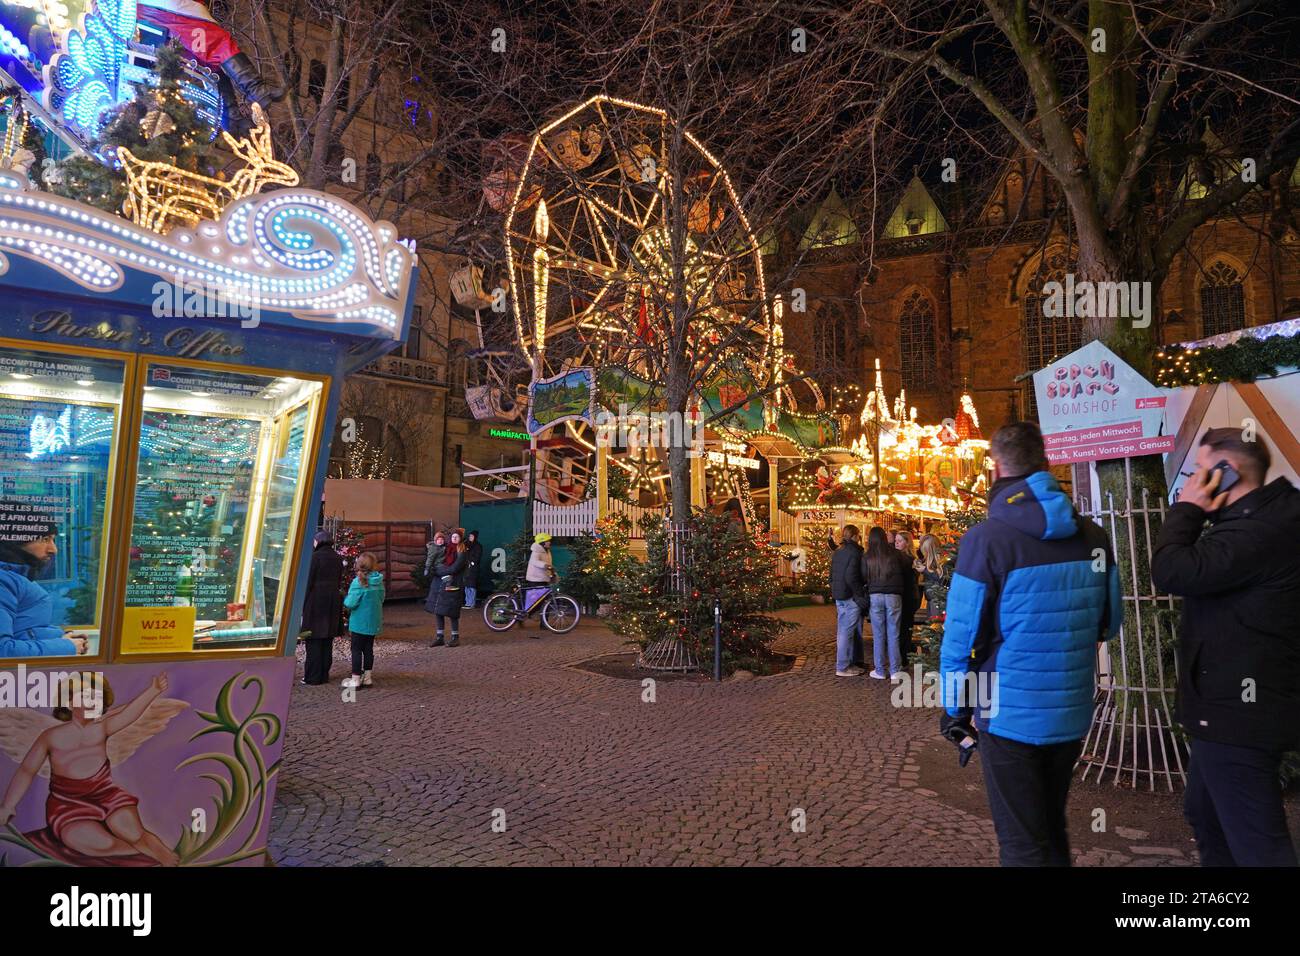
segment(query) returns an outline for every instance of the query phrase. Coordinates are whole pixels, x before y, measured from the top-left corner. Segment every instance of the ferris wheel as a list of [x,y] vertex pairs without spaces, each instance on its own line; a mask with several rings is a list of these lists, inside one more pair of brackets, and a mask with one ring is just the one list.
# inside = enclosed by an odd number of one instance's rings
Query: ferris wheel
[[[662,110],[603,95],[593,97],[538,130],[521,157],[493,182],[497,197],[509,196],[504,226],[510,292],[518,343],[536,381],[550,379],[578,368],[618,369],[651,386],[661,381],[664,347],[674,334],[673,305],[684,288],[690,316],[685,346],[696,354],[744,339],[762,344],[746,351],[749,378],[768,381],[778,363],[780,337],[766,293],[760,249],[727,172],[703,144]],[[589,425],[567,421],[562,435],[579,448],[592,446]],[[620,462],[642,485],[654,468],[641,453],[639,461]],[[541,441],[561,446],[560,434],[546,434]]]

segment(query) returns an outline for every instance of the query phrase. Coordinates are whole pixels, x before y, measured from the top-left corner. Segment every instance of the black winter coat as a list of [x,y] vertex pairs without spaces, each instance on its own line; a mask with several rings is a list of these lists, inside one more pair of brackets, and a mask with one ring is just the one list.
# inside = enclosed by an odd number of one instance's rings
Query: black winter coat
[[344,568],[343,560],[330,544],[321,544],[314,550],[309,567],[307,589],[303,607],[302,630],[310,630],[312,639],[329,639],[340,635],[342,606],[341,584]]
[[831,559],[830,570],[830,579],[831,595],[835,601],[852,600],[862,603],[865,597],[865,591],[862,566],[863,548],[855,542],[845,542],[835,549]]
[[479,573],[483,552],[483,545],[478,540],[468,543],[466,550],[467,562],[463,579],[463,586],[469,588],[478,588]]
[[861,561],[861,572],[869,594],[896,594],[906,598],[915,592],[915,575],[909,559],[890,545],[888,552],[889,561],[878,571],[873,570],[864,550]]
[[465,600],[463,589],[464,575],[468,560],[466,551],[460,551],[450,566],[440,560],[433,568],[433,574],[442,579],[442,586],[433,597],[433,613],[445,616],[458,617]]
[[1292,749],[1300,740],[1300,491],[1280,477],[1224,508],[1209,528],[1203,528],[1207,514],[1195,505],[1179,502],[1171,507],[1156,543],[1152,561],[1152,578],[1159,588],[1184,598],[1177,655],[1179,665],[1178,718],[1189,736],[1209,741],[1272,750]]

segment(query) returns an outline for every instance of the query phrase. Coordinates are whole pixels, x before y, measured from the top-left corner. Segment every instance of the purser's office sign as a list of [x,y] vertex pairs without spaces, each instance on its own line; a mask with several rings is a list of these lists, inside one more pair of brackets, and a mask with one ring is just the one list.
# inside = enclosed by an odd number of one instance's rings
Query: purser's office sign
[[153,349],[163,350],[182,358],[200,358],[207,357],[228,358],[242,355],[245,347],[232,340],[224,331],[217,329],[197,329],[185,326],[171,329],[159,336],[147,328],[124,329],[107,321],[80,324],[66,311],[49,310],[37,314],[31,319],[30,331],[33,336],[130,345],[139,350]]

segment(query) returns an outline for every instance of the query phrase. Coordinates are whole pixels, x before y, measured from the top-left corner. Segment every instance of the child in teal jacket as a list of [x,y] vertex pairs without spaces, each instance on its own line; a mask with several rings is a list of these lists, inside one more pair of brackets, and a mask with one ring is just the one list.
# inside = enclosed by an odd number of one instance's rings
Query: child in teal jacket
[[344,599],[344,605],[349,611],[348,625],[350,634],[352,657],[352,676],[343,681],[344,687],[372,686],[372,678],[374,638],[382,629],[382,608],[385,592],[382,574],[375,571],[376,558],[367,552],[358,557],[355,576]]

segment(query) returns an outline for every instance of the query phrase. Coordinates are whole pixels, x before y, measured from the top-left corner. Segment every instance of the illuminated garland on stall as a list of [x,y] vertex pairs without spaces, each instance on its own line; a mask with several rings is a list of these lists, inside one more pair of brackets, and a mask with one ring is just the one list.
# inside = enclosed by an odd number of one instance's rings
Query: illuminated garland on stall
[[1300,332],[1292,335],[1277,335],[1264,338],[1245,336],[1226,345],[1189,348],[1179,345],[1164,346],[1156,355],[1154,365],[1155,384],[1163,389],[1226,382],[1248,382],[1276,376],[1281,369],[1300,367]]

